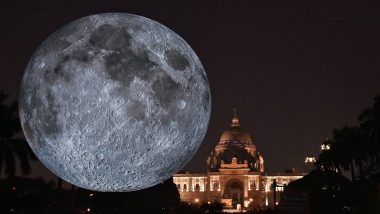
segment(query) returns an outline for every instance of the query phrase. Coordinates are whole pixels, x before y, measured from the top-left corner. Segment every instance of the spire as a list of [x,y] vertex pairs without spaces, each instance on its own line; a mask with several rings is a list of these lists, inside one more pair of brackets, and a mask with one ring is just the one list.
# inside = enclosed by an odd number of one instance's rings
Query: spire
[[240,126],[239,121],[239,119],[237,117],[237,110],[234,108],[233,107],[234,115],[232,119],[232,122],[231,127],[239,127]]

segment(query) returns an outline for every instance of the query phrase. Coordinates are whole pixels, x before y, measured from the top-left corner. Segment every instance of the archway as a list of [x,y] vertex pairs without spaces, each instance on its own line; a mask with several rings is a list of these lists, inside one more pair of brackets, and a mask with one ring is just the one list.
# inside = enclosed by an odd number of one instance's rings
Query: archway
[[224,190],[223,198],[233,199],[232,200],[232,205],[235,209],[237,204],[243,204],[244,198],[244,192],[243,185],[241,181],[237,179],[232,179],[228,181],[225,187],[225,192]]

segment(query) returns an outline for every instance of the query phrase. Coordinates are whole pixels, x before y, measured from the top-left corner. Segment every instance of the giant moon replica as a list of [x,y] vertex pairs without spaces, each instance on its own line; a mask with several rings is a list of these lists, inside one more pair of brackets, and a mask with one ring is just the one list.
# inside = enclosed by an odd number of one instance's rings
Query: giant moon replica
[[178,171],[194,156],[204,137],[207,129],[211,110],[211,98],[207,77],[199,59],[189,45],[178,35],[166,27],[152,20],[140,16],[123,13],[108,13],[89,16],[71,22],[54,33],[43,42],[30,59],[22,80],[19,111],[23,130],[26,138],[33,151],[46,167],[59,177],[73,184],[83,188],[100,191],[134,191],[152,186],[168,178]]

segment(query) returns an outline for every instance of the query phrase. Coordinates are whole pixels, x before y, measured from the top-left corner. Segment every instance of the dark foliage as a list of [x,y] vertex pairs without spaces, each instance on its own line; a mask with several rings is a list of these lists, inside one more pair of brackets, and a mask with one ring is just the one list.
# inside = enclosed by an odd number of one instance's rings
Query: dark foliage
[[32,179],[16,177],[10,177],[0,181],[0,199],[2,202],[0,208],[0,213],[35,213],[44,214],[53,213],[60,214],[83,213],[111,214],[124,213],[178,213],[180,200],[178,191],[171,178],[153,187],[141,191],[122,193],[115,193],[95,192],[78,188],[73,188],[72,190],[62,189],[55,189],[53,184],[49,184],[40,179]]
[[374,98],[374,105],[361,113],[358,118],[359,125],[353,127],[345,126],[342,128],[333,130],[333,139],[323,143],[329,145],[330,149],[323,150],[320,155],[316,165],[319,170],[324,171],[335,171],[340,173],[342,171],[350,171],[351,175],[353,193],[354,197],[352,203],[352,213],[380,213],[380,126],[380,95]]
[[316,169],[311,172],[307,175],[300,179],[289,183],[285,190],[285,196],[291,191],[297,190],[302,191],[308,195],[309,203],[308,205],[311,212],[311,214],[321,214],[319,213],[329,214],[350,213],[353,195],[351,182],[341,174],[333,170],[324,170]]
[[31,170],[29,160],[36,160],[34,153],[33,153],[25,140],[16,136],[21,132],[21,128],[18,116],[17,102],[15,101],[10,104],[5,104],[5,102],[8,97],[4,92],[0,92],[0,177],[2,176],[3,172],[2,166],[5,165],[5,174],[10,176],[14,176],[16,172],[16,157],[19,159],[21,172],[24,174],[28,174]]
[[131,212],[136,213],[173,213],[178,206],[180,201],[180,200],[178,191],[171,178],[153,187],[139,191],[126,193],[110,193],[100,192],[94,193],[94,195],[89,202],[89,206],[93,207],[94,212],[103,214],[110,213],[127,213]]
[[0,213],[46,213],[49,207],[49,202],[51,198],[52,194],[52,185],[47,184],[41,179],[32,179],[16,177],[7,177],[9,178],[2,179],[0,183],[0,198],[1,204],[0,209]]

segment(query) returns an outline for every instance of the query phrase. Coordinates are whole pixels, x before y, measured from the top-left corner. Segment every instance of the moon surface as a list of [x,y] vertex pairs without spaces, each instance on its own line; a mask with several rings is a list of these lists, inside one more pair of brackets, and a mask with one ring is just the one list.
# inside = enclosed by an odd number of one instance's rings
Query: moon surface
[[181,169],[195,154],[205,135],[210,117],[211,107],[211,97],[207,77],[199,59],[189,45],[178,35],[158,22],[140,16],[123,13],[104,13],[77,19],[56,31],[43,42],[30,59],[22,80],[19,111],[23,130],[28,143],[42,163],[55,174],[68,182],[83,188],[99,191],[134,191],[152,186],[168,178]]

